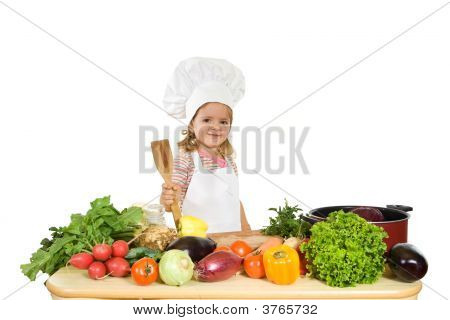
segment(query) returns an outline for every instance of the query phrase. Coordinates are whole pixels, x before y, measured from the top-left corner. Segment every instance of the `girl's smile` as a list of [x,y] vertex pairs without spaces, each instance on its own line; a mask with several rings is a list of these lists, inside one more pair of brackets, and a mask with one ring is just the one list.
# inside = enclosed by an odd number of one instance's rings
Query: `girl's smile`
[[199,109],[193,121],[193,129],[197,140],[199,144],[207,149],[211,149],[211,151],[215,151],[227,138],[231,126],[230,111],[229,107],[221,103],[213,102],[206,104]]

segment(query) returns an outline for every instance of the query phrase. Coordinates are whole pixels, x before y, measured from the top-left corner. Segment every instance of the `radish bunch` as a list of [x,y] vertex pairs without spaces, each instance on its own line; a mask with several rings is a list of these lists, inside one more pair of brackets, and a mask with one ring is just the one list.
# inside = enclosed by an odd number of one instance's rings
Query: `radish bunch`
[[85,252],[79,253],[72,256],[68,263],[79,269],[88,270],[88,275],[91,279],[100,280],[110,275],[116,277],[126,277],[130,272],[130,266],[127,260],[124,259],[129,250],[128,243],[122,240],[119,240],[114,242],[111,246],[104,243],[95,245],[92,250],[92,254]]

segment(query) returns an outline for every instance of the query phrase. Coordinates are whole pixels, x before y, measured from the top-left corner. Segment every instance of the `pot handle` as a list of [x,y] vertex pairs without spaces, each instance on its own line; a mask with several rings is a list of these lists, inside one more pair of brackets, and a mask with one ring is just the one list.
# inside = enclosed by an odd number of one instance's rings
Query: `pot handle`
[[397,209],[405,212],[413,211],[413,207],[402,205],[388,205],[385,207],[393,209]]

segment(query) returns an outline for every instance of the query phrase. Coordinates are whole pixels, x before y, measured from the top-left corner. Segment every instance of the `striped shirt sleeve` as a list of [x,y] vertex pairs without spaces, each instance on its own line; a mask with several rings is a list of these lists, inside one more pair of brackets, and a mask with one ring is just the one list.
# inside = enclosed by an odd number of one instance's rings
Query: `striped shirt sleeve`
[[174,160],[172,178],[172,182],[178,185],[181,189],[180,201],[182,202],[185,196],[193,171],[192,164],[193,164],[189,157],[187,153],[179,153]]

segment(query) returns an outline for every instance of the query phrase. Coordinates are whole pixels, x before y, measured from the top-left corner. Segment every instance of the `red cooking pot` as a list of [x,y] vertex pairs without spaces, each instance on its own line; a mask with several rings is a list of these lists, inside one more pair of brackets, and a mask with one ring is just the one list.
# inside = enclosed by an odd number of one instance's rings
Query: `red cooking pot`
[[[411,216],[408,212],[413,210],[412,207],[401,205],[387,205],[386,208],[380,207],[372,207],[378,209],[383,215],[385,221],[375,222],[368,222],[381,227],[387,232],[389,237],[384,240],[387,245],[387,252],[389,252],[392,246],[398,243],[406,243],[408,234],[408,220]],[[335,211],[342,210],[345,212],[349,212],[358,207],[369,207],[371,206],[332,206],[328,207],[324,207],[311,210],[304,218],[308,221],[313,224],[317,222],[325,220],[329,214]]]

